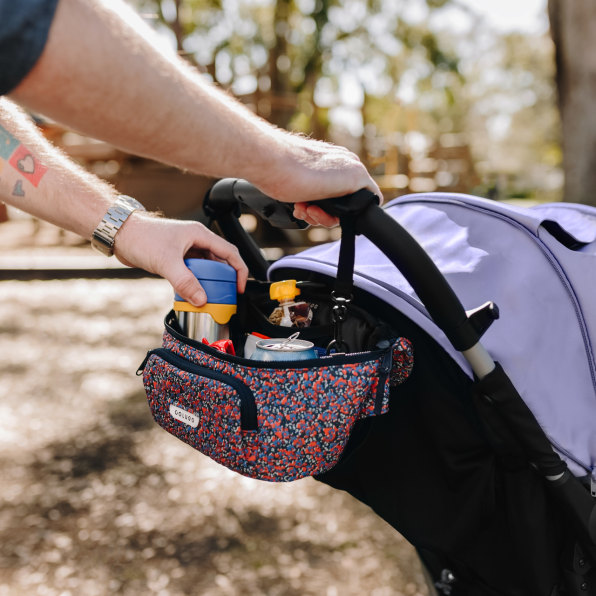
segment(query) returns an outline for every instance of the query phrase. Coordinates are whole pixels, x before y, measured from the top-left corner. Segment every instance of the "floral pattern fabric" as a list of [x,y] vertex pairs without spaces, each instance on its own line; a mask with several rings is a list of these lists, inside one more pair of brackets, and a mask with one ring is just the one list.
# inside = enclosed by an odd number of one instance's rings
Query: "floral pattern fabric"
[[[169,359],[165,350],[150,354],[143,372],[143,379],[150,408],[157,423],[172,434],[219,463],[243,475],[269,481],[288,481],[321,473],[333,467],[339,459],[357,419],[387,412],[389,401],[389,386],[403,382],[408,376],[413,364],[412,345],[404,338],[400,338],[383,353],[364,353],[359,357],[334,356],[304,366],[299,361],[282,368],[234,357],[220,357],[213,352],[181,342],[166,331],[162,347],[175,356]],[[257,430],[242,429],[242,407],[256,409]]]

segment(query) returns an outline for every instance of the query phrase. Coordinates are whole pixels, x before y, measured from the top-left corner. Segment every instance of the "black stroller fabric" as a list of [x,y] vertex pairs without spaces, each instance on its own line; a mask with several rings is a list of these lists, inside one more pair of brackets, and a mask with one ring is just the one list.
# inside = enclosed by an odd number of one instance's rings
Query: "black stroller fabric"
[[[348,315],[342,338],[354,349],[371,349],[370,329],[384,329],[383,334],[408,337],[414,348],[414,368],[408,380],[390,395],[389,413],[357,422],[337,466],[316,478],[333,487],[344,490],[373,509],[415,546],[431,578],[432,594],[451,596],[596,596],[596,508],[587,488],[588,477],[573,476],[552,448],[542,428],[514,385],[508,367],[480,371],[481,382],[465,372],[449,350],[472,351],[488,327],[464,311],[459,297],[419,243],[367,197],[356,195],[320,202],[328,212],[341,218],[345,245],[346,220],[350,220],[349,235],[362,234],[389,259],[381,269],[374,270],[380,257],[376,249],[365,256],[366,267],[359,275],[365,280],[382,270],[389,277],[388,263],[396,268],[412,288],[413,294],[398,292],[402,308],[382,299],[389,281],[377,275],[378,285],[355,284],[351,306],[370,316],[365,329],[356,328]],[[296,279],[330,290],[345,289],[341,254],[353,257],[353,251],[339,250],[339,265],[334,247],[321,263],[322,248],[296,258],[281,259],[267,270],[271,280]],[[561,416],[565,413],[563,368],[550,368],[548,378],[561,389],[552,393]],[[259,263],[259,250],[247,248],[245,253]],[[578,474],[592,469],[578,464]],[[442,332],[431,338],[429,327]],[[592,423],[584,416],[584,426]]]
[[[410,378],[391,400],[388,415],[358,423],[342,459],[337,466],[317,479],[338,489],[344,490],[368,505],[414,545],[437,584],[438,593],[454,596],[547,596],[579,594],[594,594],[594,574],[584,553],[575,551],[567,520],[561,517],[539,477],[521,454],[509,452],[500,456],[494,450],[475,405],[474,384],[427,334],[400,313],[390,312],[391,322],[412,340],[415,351],[415,365]],[[386,310],[381,302],[369,296],[362,296],[375,313]],[[565,567],[573,578],[570,588],[564,586],[570,580],[562,577]],[[441,575],[450,579],[442,583]]]

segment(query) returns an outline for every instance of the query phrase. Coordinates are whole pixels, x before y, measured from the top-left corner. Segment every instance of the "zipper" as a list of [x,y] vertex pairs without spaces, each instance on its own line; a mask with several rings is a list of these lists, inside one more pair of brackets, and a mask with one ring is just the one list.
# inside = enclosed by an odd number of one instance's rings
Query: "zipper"
[[[260,361],[227,354],[220,351],[210,346],[191,339],[179,333],[171,327],[166,320],[165,326],[168,333],[182,343],[224,361],[235,364],[252,368],[293,368],[313,368],[325,366],[338,365],[366,362],[372,360],[377,360],[385,354],[386,349],[379,349],[372,351],[367,351],[333,354],[306,360],[270,361]],[[142,368],[140,367],[137,373],[142,372]]]
[[376,394],[375,398],[374,415],[379,415],[381,412],[386,383],[392,366],[393,349],[389,349],[383,357],[378,374],[378,381]]
[[152,351],[148,351],[142,362],[139,366],[136,372],[136,376],[140,376],[142,375],[145,368],[148,360],[152,353]]
[[253,393],[249,387],[242,381],[233,377],[194,363],[189,361],[165,348],[158,348],[148,352],[143,362],[137,371],[137,374],[143,371],[149,358],[154,355],[162,359],[172,365],[186,372],[196,375],[216,380],[225,384],[233,388],[238,394],[240,399],[241,421],[241,429],[244,431],[257,431],[258,427],[257,408]]

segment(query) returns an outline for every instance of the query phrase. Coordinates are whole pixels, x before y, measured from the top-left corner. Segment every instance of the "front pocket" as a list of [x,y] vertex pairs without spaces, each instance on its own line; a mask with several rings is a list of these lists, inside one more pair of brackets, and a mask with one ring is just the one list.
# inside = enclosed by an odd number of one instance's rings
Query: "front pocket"
[[222,353],[202,344],[179,339],[166,329],[163,346],[148,353],[138,372],[143,371],[143,380],[153,418],[164,430],[226,467],[246,476],[268,481],[283,482],[322,473],[335,465],[341,456],[355,423],[359,419],[384,413],[388,409],[389,389],[388,377],[395,345],[390,344],[374,352],[341,354],[310,360],[286,362],[258,362]]
[[[183,411],[178,415],[168,410],[167,414],[180,422],[193,426],[194,420],[193,416],[197,416],[195,409],[200,408],[199,404],[205,397],[201,398],[200,392],[206,392],[223,413],[234,407],[234,394],[238,397],[240,410],[240,430],[245,431],[258,431],[257,409],[254,396],[250,388],[240,380],[189,361],[164,348],[159,348],[149,352],[146,361],[149,366],[152,356],[156,357],[171,365],[158,374],[151,384],[159,386],[159,391],[170,396],[168,407],[173,404],[176,396],[189,407],[190,403],[197,402],[188,412],[181,403],[176,404]],[[184,413],[191,414],[186,423]],[[191,378],[186,379],[184,373],[188,374]],[[162,412],[162,416],[167,413]]]
[[249,477],[272,481],[288,481],[322,472],[333,467],[341,455],[355,421],[363,414],[364,404],[368,402],[372,412],[379,382],[377,375],[378,362],[296,368],[292,369],[238,367],[241,379],[230,373],[231,365],[223,360],[212,364],[225,366],[226,370],[215,370],[198,362],[192,362],[166,348],[159,348],[148,353],[146,360],[141,367],[150,409],[156,422],[170,434],[228,468]]

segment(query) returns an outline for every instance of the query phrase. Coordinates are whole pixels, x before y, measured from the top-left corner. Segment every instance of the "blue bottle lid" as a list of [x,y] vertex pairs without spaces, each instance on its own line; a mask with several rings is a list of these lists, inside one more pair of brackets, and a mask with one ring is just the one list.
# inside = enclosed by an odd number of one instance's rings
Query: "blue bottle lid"
[[[207,303],[224,304],[236,304],[237,300],[236,279],[237,279],[236,270],[228,264],[212,260],[195,258],[184,259],[185,264],[192,272],[201,284],[207,295]],[[179,295],[175,294],[175,301],[184,301]]]

